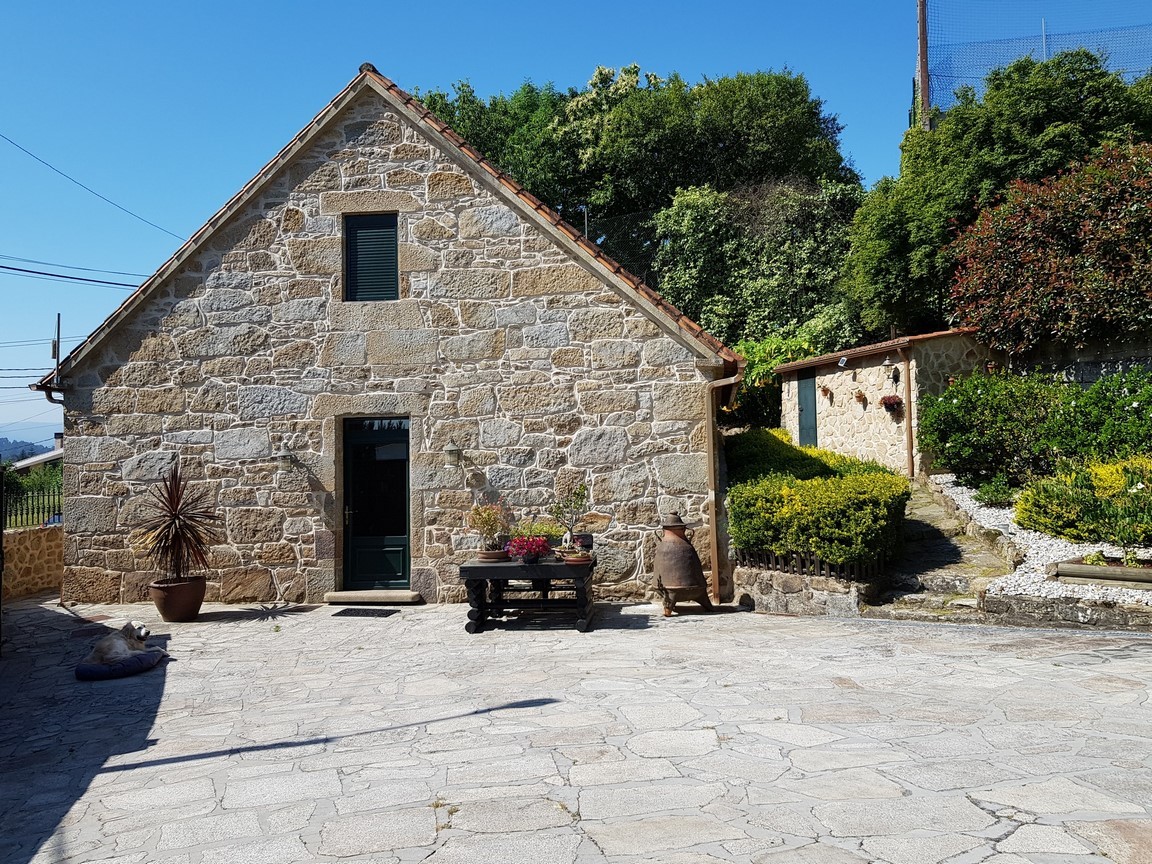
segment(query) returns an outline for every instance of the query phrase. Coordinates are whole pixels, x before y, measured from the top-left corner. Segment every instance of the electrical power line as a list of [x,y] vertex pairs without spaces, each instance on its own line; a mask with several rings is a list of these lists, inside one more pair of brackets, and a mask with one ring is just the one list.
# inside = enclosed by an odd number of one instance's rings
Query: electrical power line
[[9,271],[17,275],[32,275],[96,285],[130,288],[134,289],[140,286],[130,283],[116,282],[50,272],[33,270],[5,265],[0,265],[0,270]]
[[187,239],[144,218],[97,192],[49,163],[17,143],[2,133],[0,133],[0,137],[15,147],[61,176],[100,199],[138,220],[175,238],[182,241]]
[[66,269],[73,270],[102,273],[115,275],[136,276],[142,278],[147,278],[149,274],[142,274],[138,273],[76,266],[44,261],[36,259],[29,259],[16,256],[6,255],[0,254],[0,259],[16,261]]
[[[0,342],[0,348],[28,347],[43,344],[51,344],[52,338],[39,338],[39,339],[5,342]],[[61,342],[80,342],[87,338],[86,336],[79,336],[75,337],[62,337]]]

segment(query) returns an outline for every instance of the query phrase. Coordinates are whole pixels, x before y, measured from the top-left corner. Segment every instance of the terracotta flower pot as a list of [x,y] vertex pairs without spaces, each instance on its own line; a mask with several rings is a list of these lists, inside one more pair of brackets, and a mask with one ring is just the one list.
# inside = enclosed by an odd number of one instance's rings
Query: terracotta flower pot
[[200,610],[206,591],[206,580],[201,578],[177,582],[156,581],[149,584],[149,593],[162,619],[167,622],[190,622],[195,620]]
[[505,561],[509,560],[509,556],[506,550],[500,549],[486,549],[477,551],[477,559],[481,561]]

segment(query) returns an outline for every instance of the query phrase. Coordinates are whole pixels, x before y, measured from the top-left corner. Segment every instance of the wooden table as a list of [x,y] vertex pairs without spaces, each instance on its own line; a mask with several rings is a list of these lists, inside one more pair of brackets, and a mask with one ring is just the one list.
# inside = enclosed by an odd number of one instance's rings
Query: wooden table
[[[592,587],[592,574],[594,563],[572,564],[551,560],[528,564],[517,561],[487,562],[472,560],[460,565],[460,578],[465,584],[470,607],[465,628],[468,633],[482,633],[489,619],[503,617],[510,611],[532,611],[573,617],[575,629],[582,632],[590,629],[593,616]],[[549,595],[558,590],[574,595],[570,597],[554,597]]]

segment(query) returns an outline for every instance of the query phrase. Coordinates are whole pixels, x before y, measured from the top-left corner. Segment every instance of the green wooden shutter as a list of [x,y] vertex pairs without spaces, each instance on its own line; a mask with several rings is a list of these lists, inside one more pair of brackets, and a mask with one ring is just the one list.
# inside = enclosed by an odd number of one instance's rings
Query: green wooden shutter
[[399,300],[397,247],[397,214],[382,214],[377,215],[350,215],[345,217],[345,299],[353,301]]

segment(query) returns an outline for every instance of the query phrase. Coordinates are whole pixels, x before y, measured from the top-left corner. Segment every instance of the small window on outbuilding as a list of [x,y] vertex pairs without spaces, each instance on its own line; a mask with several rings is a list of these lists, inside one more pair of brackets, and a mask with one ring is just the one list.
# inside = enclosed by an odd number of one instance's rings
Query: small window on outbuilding
[[397,221],[397,214],[392,214],[350,215],[344,216],[345,242],[345,281],[344,299],[351,301],[399,300]]

